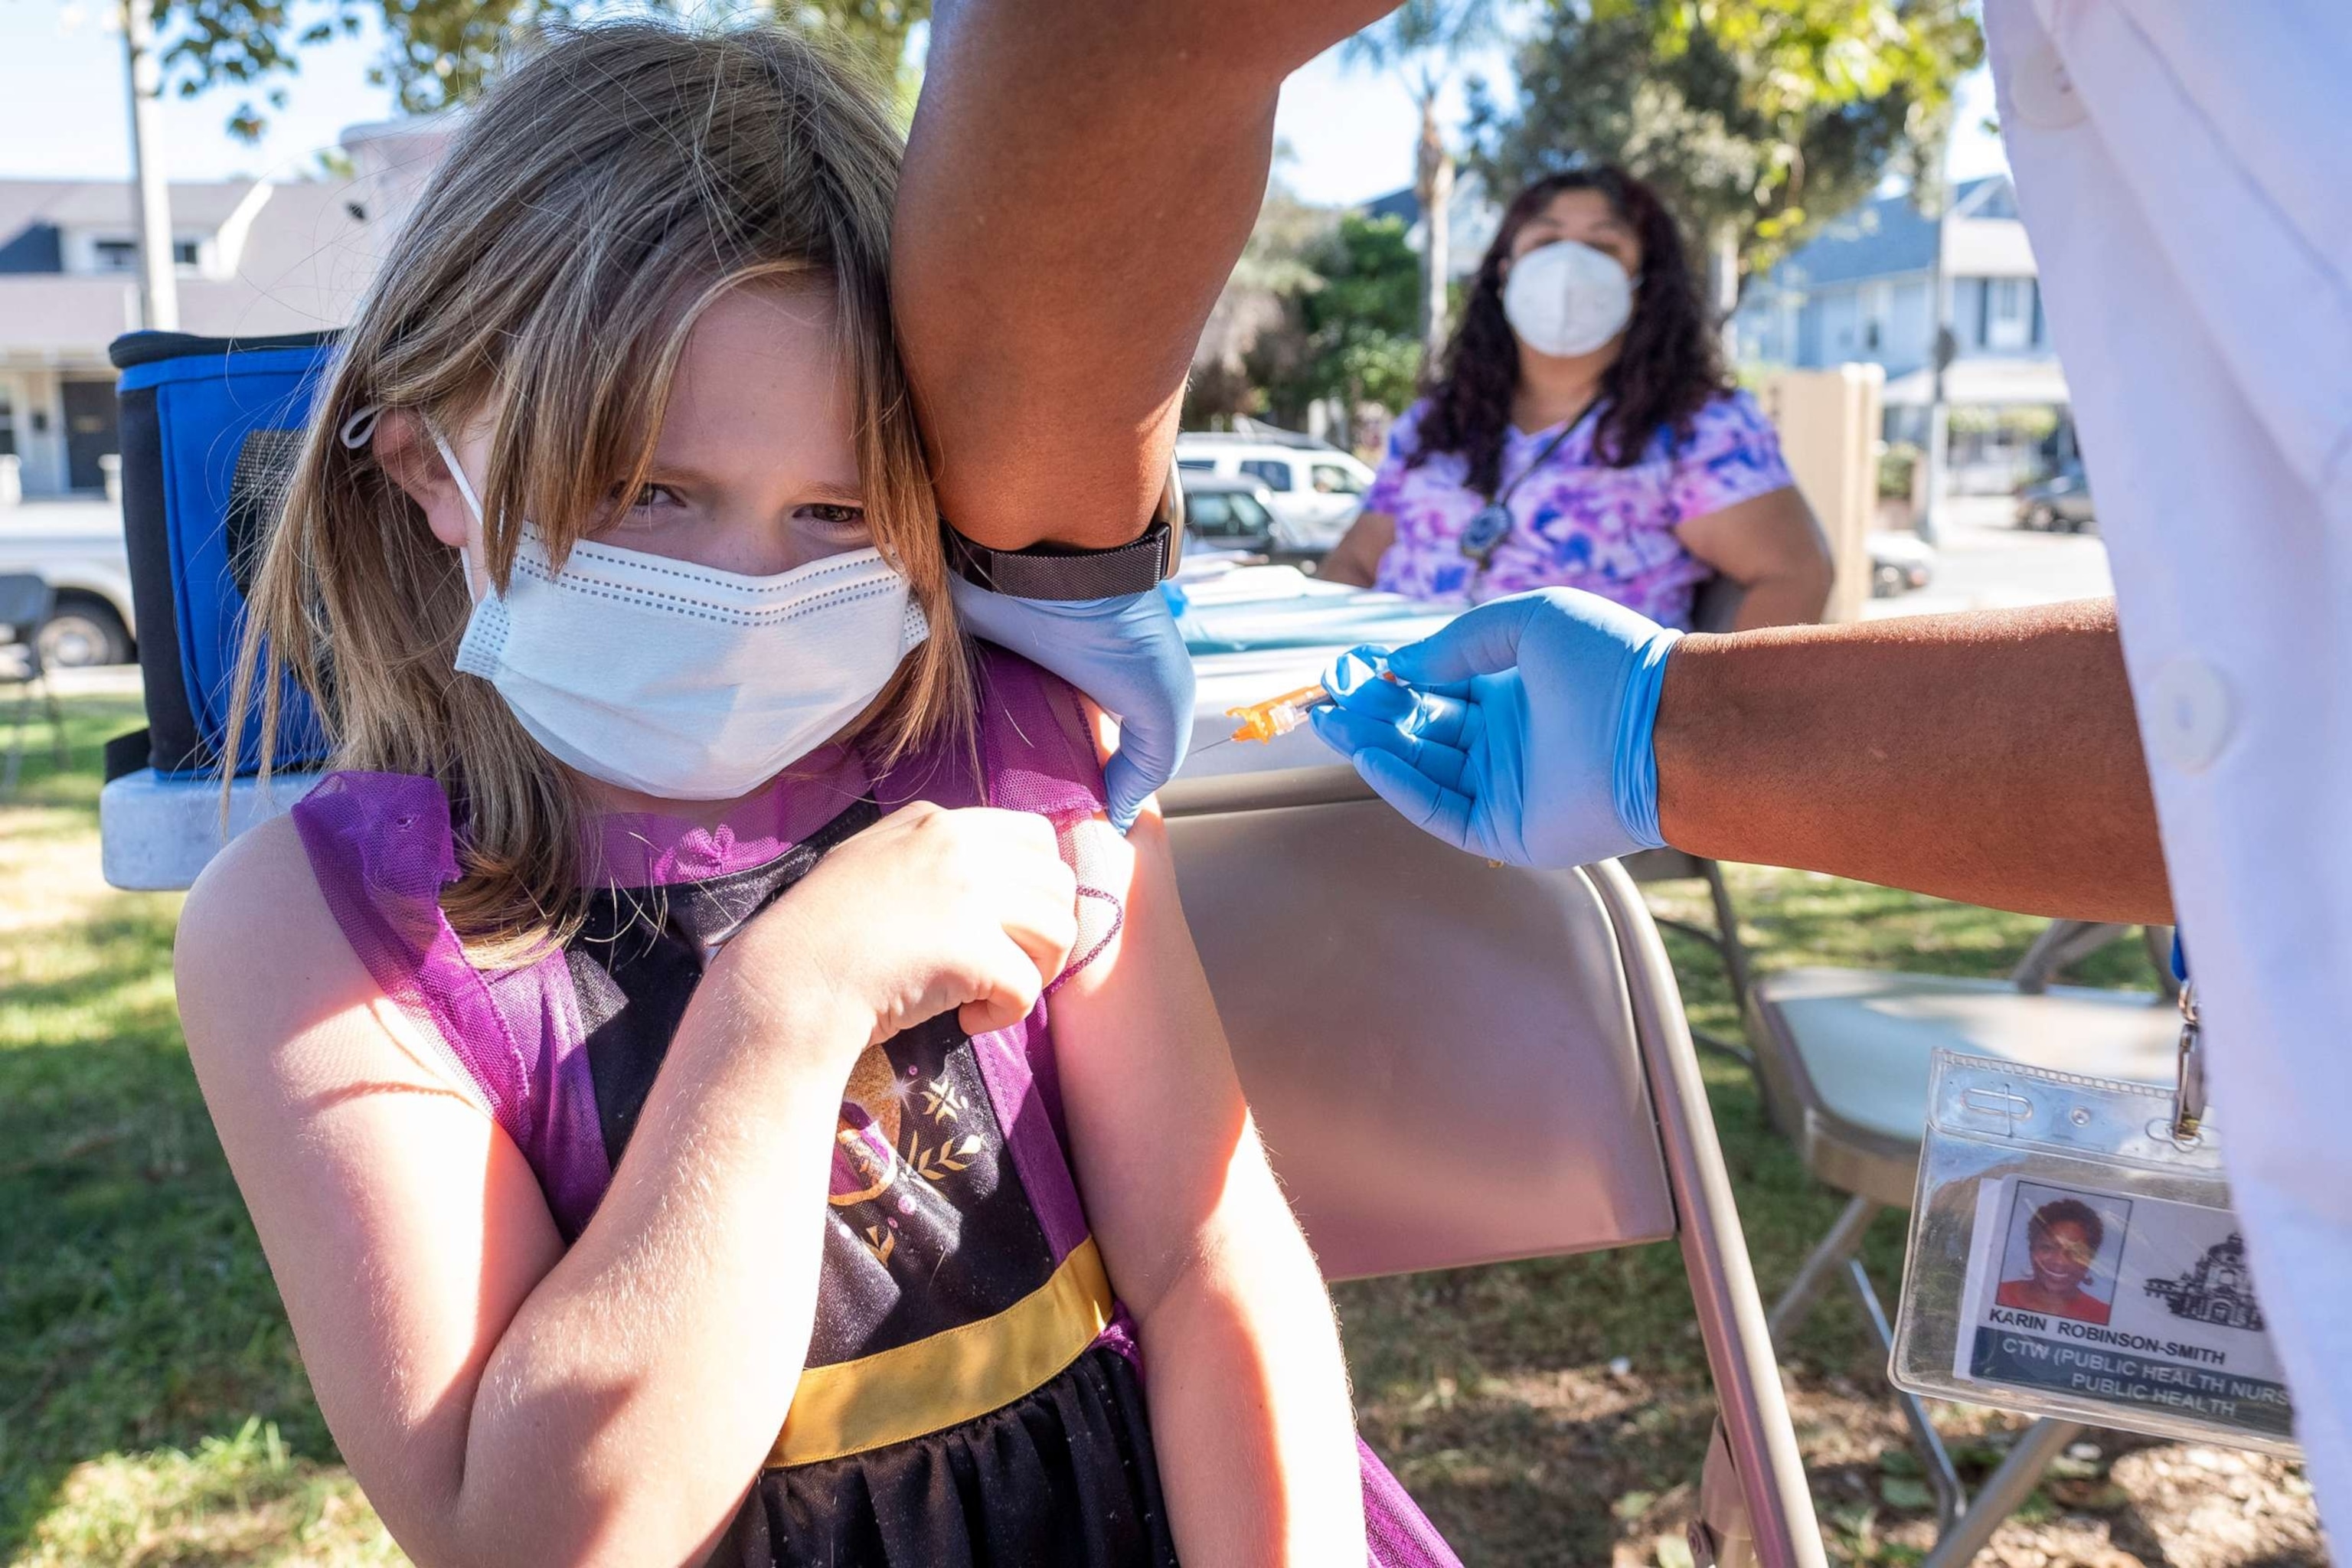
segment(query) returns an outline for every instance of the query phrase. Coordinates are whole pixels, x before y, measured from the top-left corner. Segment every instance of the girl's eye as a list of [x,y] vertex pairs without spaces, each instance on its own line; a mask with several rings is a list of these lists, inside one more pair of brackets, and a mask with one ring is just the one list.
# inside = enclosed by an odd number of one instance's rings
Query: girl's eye
[[640,488],[625,510],[632,513],[641,513],[665,506],[674,506],[683,504],[676,491],[665,485],[649,483]]
[[686,507],[685,500],[671,486],[649,483],[640,486],[633,495],[615,488],[604,522],[591,536],[612,532],[641,532],[664,528],[678,519]]
[[801,509],[803,514],[815,521],[835,529],[863,528],[866,519],[862,508],[836,503],[813,503]]

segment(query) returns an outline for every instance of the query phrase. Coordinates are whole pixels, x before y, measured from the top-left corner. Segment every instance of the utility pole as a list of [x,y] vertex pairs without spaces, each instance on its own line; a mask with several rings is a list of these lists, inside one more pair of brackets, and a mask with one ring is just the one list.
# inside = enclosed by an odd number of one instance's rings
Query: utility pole
[[174,246],[165,172],[162,165],[159,113],[163,70],[155,51],[153,16],[149,0],[123,0],[122,19],[130,95],[131,144],[138,198],[138,226],[142,272],[142,323],[147,330],[170,331],[178,329]]
[[1739,348],[1736,315],[1740,298],[1739,258],[1739,228],[1736,222],[1726,220],[1710,238],[1708,268],[1724,363],[1729,366],[1738,363]]
[[1930,392],[1924,496],[1915,529],[1923,542],[1937,542],[1948,475],[1948,412],[1946,400],[1946,370],[1956,351],[1948,279],[1944,261],[1945,219],[1940,207],[1935,227],[1936,256],[1931,273],[1931,300],[1934,320],[1934,332],[1930,349]]
[[1935,177],[1937,184],[1930,287],[1933,330],[1930,349],[1930,395],[1924,494],[1915,527],[1919,539],[1931,544],[1937,542],[1948,475],[1948,412],[1946,401],[1946,370],[1956,353],[1950,286],[1946,266],[1947,226],[1951,193],[1943,182],[1940,158]]
[[1421,318],[1424,366],[1433,371],[1439,363],[1446,342],[1450,264],[1450,218],[1455,168],[1436,121],[1436,83],[1424,79],[1420,95],[1422,122],[1416,170],[1416,196],[1421,205],[1423,230]]

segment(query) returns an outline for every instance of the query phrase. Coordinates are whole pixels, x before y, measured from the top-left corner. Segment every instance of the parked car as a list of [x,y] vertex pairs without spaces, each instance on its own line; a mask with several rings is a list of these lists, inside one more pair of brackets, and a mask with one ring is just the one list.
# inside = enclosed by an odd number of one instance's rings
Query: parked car
[[1885,598],[1925,588],[1932,582],[1938,558],[1933,545],[1908,532],[1875,529],[1865,536],[1871,564],[1872,596]]
[[1263,481],[1251,475],[1223,476],[1185,471],[1181,477],[1185,498],[1188,546],[1265,555],[1288,552],[1276,542],[1277,522],[1271,505],[1272,497]]
[[1189,432],[1179,435],[1176,449],[1177,465],[1186,476],[1249,477],[1263,484],[1278,527],[1277,546],[1291,552],[1319,555],[1337,544],[1361,509],[1361,497],[1372,481],[1373,470],[1351,455],[1313,437],[1259,426],[1248,433]]
[[2095,518],[2085,475],[2079,463],[2072,463],[2048,478],[2020,489],[2016,498],[2016,524],[2021,528],[2049,531],[2083,532],[2095,529]]
[[0,574],[31,573],[47,580],[54,595],[52,612],[37,635],[43,660],[53,668],[123,663],[133,656],[135,623],[121,514],[115,506],[97,501],[33,502],[0,508]]

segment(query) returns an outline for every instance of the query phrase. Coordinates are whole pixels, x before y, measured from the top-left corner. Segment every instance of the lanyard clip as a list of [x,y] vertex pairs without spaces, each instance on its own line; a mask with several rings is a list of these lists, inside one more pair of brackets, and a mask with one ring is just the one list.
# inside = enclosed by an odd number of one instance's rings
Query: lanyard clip
[[2184,982],[2178,1000],[2183,1021],[2178,1045],[2176,1098],[2171,1136],[2184,1144],[2196,1139],[2206,1113],[2205,1066],[2202,1056],[2200,1020],[2192,984]]

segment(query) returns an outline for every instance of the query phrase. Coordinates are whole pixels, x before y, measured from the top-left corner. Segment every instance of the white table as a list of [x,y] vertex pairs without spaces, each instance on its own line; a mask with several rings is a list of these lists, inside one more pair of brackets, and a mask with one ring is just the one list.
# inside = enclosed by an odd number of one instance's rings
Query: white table
[[[1192,753],[1179,776],[1186,780],[1328,764],[1338,760],[1305,728],[1268,743],[1224,742],[1234,729],[1225,710],[1314,683],[1337,653],[1360,643],[1401,644],[1429,634],[1451,617],[1452,609],[1433,610],[1399,596],[1323,584],[1286,566],[1249,566],[1214,561],[1201,563],[1178,580],[1186,605],[1179,620],[1195,657],[1198,682]],[[186,888],[223,845],[218,784],[209,777],[164,778],[147,768],[114,780],[100,794],[102,870],[109,884],[131,890]],[[247,778],[232,786],[227,837],[290,807],[318,781],[315,773],[277,774],[266,792]]]

